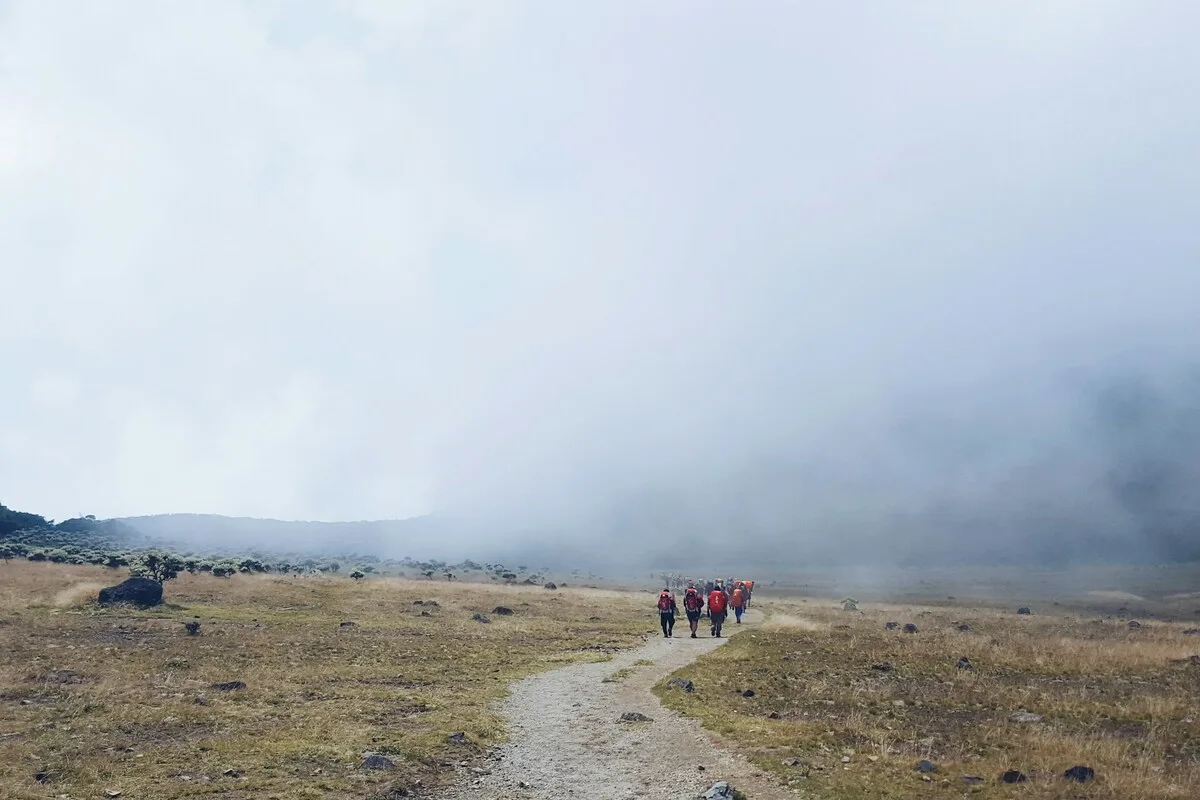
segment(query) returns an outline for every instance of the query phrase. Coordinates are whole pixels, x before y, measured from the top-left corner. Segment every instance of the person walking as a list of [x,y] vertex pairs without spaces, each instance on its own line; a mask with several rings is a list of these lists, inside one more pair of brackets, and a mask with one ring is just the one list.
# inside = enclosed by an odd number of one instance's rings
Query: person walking
[[700,594],[694,584],[689,584],[683,601],[684,609],[689,623],[691,639],[697,638],[697,631],[700,618],[704,610],[705,604],[704,598]]
[[733,609],[735,617],[736,624],[741,624],[743,614],[746,602],[744,586],[739,582],[733,590],[729,602],[729,606]]
[[664,638],[669,638],[673,636],[673,628],[678,609],[676,601],[668,588],[664,588],[659,597],[657,605],[660,616],[660,621]]
[[710,633],[713,637],[720,638],[722,625],[725,619],[728,599],[723,589],[718,583],[708,597],[708,608],[711,625]]

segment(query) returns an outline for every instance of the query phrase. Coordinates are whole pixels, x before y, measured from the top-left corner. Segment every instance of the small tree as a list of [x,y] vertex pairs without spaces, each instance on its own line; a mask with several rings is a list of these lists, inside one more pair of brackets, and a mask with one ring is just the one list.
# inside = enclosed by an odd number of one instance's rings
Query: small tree
[[336,573],[340,570],[341,564],[335,561],[329,563],[327,569],[331,572]]
[[436,570],[430,569],[424,570],[421,574],[428,579],[432,580]]
[[161,583],[178,577],[179,572],[185,569],[185,562],[176,555],[162,552],[150,552],[143,555],[130,566],[130,574],[136,577],[145,577]]
[[358,570],[354,570],[356,571],[351,572],[349,576],[350,577],[357,582],[358,581],[365,577],[364,573]]

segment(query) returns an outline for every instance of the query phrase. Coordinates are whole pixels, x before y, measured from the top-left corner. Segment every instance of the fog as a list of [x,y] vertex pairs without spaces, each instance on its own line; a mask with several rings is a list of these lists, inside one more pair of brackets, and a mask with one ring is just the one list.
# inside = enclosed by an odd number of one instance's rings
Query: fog
[[0,485],[6,504],[60,518],[193,512],[295,520],[427,519],[421,533],[387,533],[379,547],[406,556],[534,552],[610,565],[741,558],[745,564],[995,562],[1200,558],[1200,226],[1200,53],[1193,44],[1200,8],[1157,2],[826,4],[455,2],[242,3],[59,5],[31,1],[0,4],[0,260],[6,303],[0,334]]

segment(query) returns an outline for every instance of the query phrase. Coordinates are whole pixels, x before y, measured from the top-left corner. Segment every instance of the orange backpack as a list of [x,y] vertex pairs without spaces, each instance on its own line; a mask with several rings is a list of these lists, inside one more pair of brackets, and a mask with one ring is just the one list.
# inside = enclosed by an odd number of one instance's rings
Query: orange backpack
[[743,605],[744,599],[744,591],[739,587],[734,590],[730,601],[732,606],[735,608],[739,608]]

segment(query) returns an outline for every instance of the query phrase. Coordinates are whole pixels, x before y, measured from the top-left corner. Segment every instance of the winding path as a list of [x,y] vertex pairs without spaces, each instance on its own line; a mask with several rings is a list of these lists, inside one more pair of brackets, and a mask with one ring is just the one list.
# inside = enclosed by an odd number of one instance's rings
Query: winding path
[[[446,800],[559,800],[566,797],[575,800],[679,800],[700,795],[716,780],[726,780],[753,800],[783,800],[793,797],[741,757],[723,748],[718,737],[703,730],[698,723],[663,707],[649,689],[659,680],[728,640],[708,637],[702,624],[701,639],[689,639],[685,620],[680,619],[675,638],[652,637],[641,647],[618,654],[612,662],[570,665],[516,682],[502,709],[509,722],[510,743],[502,747],[488,774],[465,778],[443,796]],[[616,721],[625,712],[638,712],[653,719],[651,723],[623,724]],[[762,618],[752,610],[743,626],[726,625],[727,634],[752,629]],[[603,682],[604,678],[625,667],[634,670],[631,676],[616,682]],[[637,661],[652,661],[652,665],[634,666]]]

